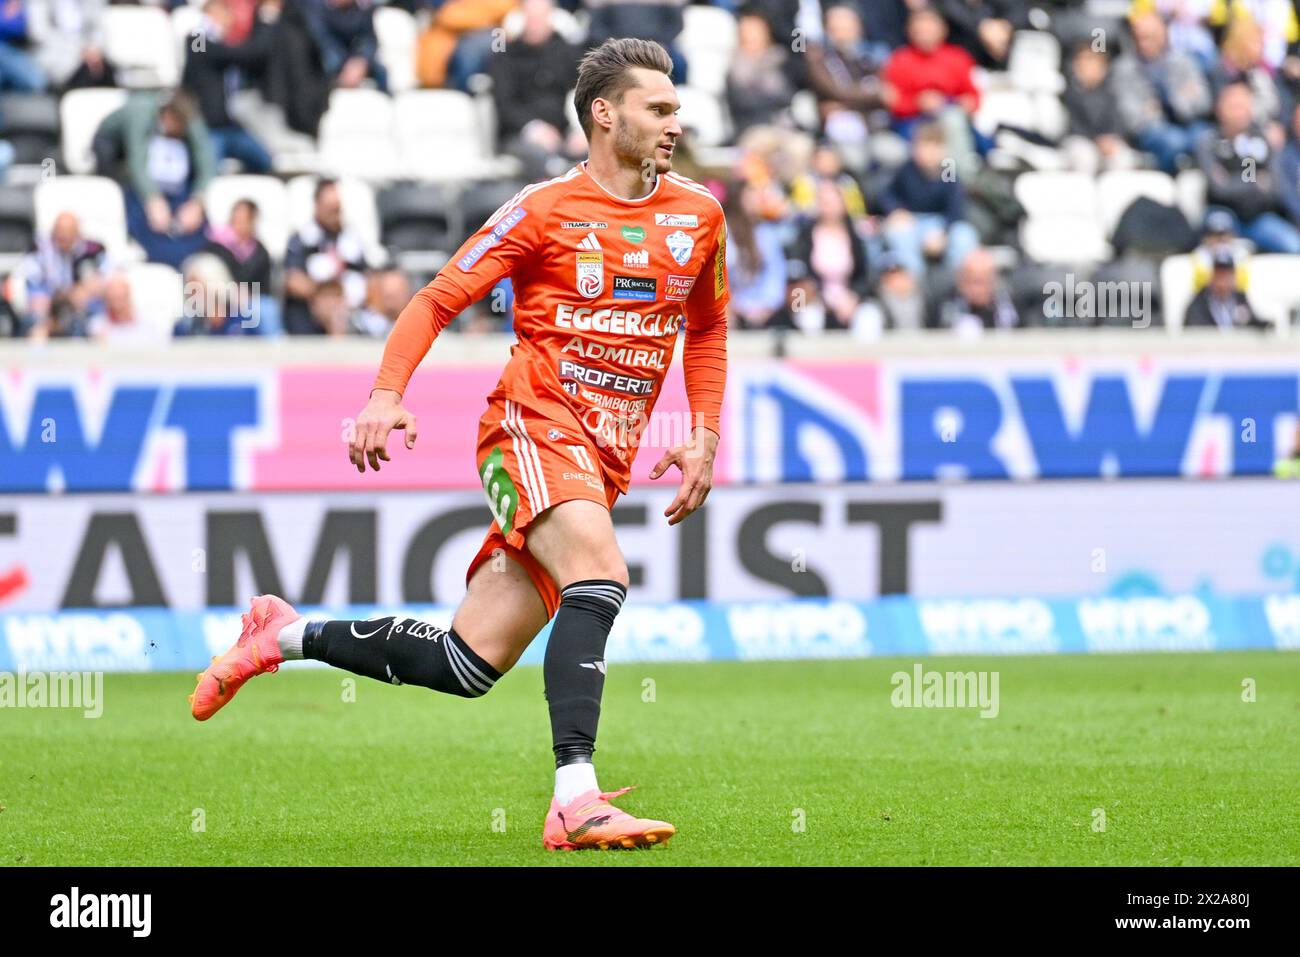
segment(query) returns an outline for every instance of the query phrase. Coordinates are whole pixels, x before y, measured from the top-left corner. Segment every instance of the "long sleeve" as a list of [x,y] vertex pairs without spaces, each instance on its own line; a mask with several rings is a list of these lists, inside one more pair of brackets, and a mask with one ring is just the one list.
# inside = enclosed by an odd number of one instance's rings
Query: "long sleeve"
[[528,199],[521,201],[517,195],[489,218],[479,230],[465,242],[433,280],[418,292],[400,313],[388,338],[374,388],[404,393],[414,371],[427,353],[437,335],[468,306],[482,297],[502,278],[510,274],[534,252],[540,240],[545,211]]
[[720,434],[720,421],[726,374],[727,307],[730,297],[726,267],[726,225],[722,222],[713,249],[686,302],[686,325],[683,352],[683,368],[686,390],[692,416],[692,422]]

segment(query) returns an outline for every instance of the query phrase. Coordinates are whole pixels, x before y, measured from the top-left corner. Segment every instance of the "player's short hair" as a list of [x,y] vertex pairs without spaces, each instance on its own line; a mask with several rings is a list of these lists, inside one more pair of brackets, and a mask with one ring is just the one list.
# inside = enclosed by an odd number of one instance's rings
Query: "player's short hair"
[[620,102],[624,93],[636,85],[630,69],[638,67],[661,72],[668,76],[672,75],[672,60],[665,48],[657,42],[636,38],[611,38],[586,53],[579,65],[578,77],[574,95],[574,105],[583,131],[590,141],[593,126],[591,107],[597,97]]

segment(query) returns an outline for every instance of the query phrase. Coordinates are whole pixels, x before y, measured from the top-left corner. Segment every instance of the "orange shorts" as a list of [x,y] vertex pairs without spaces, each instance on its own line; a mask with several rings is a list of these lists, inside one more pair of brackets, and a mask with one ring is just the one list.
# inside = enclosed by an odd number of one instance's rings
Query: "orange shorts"
[[572,424],[547,421],[510,400],[493,400],[480,422],[476,463],[494,522],[467,572],[467,583],[481,565],[500,549],[523,566],[540,594],[550,618],[558,608],[560,597],[558,586],[526,548],[526,530],[531,521],[551,506],[570,500],[591,500],[611,509],[620,492],[607,476],[590,437],[574,430]]

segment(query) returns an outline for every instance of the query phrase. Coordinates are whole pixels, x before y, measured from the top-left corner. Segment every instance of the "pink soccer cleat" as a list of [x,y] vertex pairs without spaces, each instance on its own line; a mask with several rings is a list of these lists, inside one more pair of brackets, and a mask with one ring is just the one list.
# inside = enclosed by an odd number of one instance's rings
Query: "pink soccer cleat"
[[247,680],[257,675],[276,671],[284,660],[276,640],[280,629],[301,617],[288,603],[278,597],[267,595],[254,598],[249,612],[242,615],[243,629],[238,641],[224,654],[213,658],[209,667],[199,675],[196,689],[189,697],[193,717],[201,721],[206,720],[228,703]]
[[635,818],[607,802],[629,791],[634,787],[626,787],[614,792],[603,793],[593,789],[581,795],[565,806],[560,806],[554,797],[544,826],[543,845],[548,850],[574,850],[588,848],[606,850],[612,848],[637,848],[666,843],[675,833],[674,826],[663,821]]

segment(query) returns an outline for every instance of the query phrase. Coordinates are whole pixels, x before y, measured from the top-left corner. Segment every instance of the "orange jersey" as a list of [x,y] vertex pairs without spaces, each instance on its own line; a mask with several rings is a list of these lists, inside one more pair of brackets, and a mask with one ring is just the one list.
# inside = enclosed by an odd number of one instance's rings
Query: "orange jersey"
[[721,207],[704,186],[672,172],[657,177],[650,194],[632,201],[610,194],[587,172],[585,161],[557,178],[525,188],[494,213],[402,311],[389,338],[375,387],[402,393],[439,331],[508,274],[515,293],[514,328],[518,340],[490,402],[511,401],[542,419],[581,427],[599,451],[602,466],[620,491],[626,491],[637,438],[655,404],[672,357],[679,330],[684,330],[683,366],[693,422],[717,432],[724,386],[728,289],[725,260],[726,227]]

